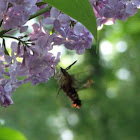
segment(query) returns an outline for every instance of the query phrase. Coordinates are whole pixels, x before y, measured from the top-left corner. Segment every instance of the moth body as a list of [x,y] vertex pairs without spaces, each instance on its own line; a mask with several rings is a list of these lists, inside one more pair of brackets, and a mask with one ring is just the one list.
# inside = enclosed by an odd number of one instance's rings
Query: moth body
[[77,91],[75,85],[75,81],[74,77],[67,72],[68,68],[69,70],[71,66],[77,62],[75,60],[75,62],[65,69],[64,70],[61,66],[60,69],[60,70],[57,76],[58,82],[60,86],[60,90],[61,88],[65,93],[71,100],[72,102],[72,106],[76,108],[80,108],[81,106],[81,100],[79,99]]

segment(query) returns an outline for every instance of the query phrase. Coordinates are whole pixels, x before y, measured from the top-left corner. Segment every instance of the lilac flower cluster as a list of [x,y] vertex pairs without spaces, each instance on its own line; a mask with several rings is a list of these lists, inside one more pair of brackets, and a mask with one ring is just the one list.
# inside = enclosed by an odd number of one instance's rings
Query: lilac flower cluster
[[125,21],[129,18],[128,17],[132,16],[137,13],[138,8],[140,4],[140,0],[90,0],[91,3],[93,7],[95,15],[96,15],[98,26],[102,26],[101,25],[106,23],[108,20],[112,20],[114,23],[116,19]]
[[[2,106],[6,107],[11,104],[13,104],[13,102],[11,98],[11,95],[15,89],[22,85],[24,83],[30,82],[34,85],[36,85],[41,82],[45,82],[49,80],[54,74],[56,65],[58,64],[60,57],[60,53],[58,53],[56,58],[52,53],[48,52],[53,48],[52,44],[51,44],[54,37],[53,35],[49,35],[46,31],[45,34],[40,26],[36,22],[33,26],[33,32],[28,35],[30,37],[28,41],[28,43],[21,40],[21,43],[13,42],[11,44],[11,56],[6,54],[5,53],[5,49],[4,44],[0,45],[0,102]],[[22,80],[18,80],[19,77],[23,77]],[[18,61],[19,57],[23,61]]]
[[[55,34],[56,36],[53,41],[54,43],[54,45],[59,45],[64,44],[65,47],[70,50],[76,50],[77,55],[78,54],[80,54],[84,53],[85,49],[90,49],[91,47],[93,37],[91,33],[80,23],[68,16],[62,13],[58,10],[53,7],[52,7],[50,11],[50,13],[49,17],[44,18],[43,22],[47,25],[52,25],[53,29],[55,30],[56,34]],[[74,25],[71,24],[74,23]]]
[[[42,0],[0,0],[0,38],[4,41],[0,45],[0,104],[5,107],[7,107],[13,103],[11,96],[14,91],[24,83],[31,82],[34,86],[42,82],[46,82],[54,75],[55,71],[57,65],[60,60],[60,53],[55,56],[50,52],[54,47],[54,45],[64,45],[67,49],[71,50],[75,50],[77,54],[83,54],[86,49],[90,49],[92,43],[93,37],[91,33],[80,23],[74,19],[64,14],[58,10],[53,7],[47,12],[42,14],[43,16],[43,21],[39,20],[39,23],[35,22],[32,26],[34,31],[26,33],[29,27],[24,25],[30,18],[31,15],[35,14],[38,10],[43,8],[48,5],[37,5]],[[106,23],[108,20],[112,20],[114,23],[116,19],[125,21],[129,17],[135,14],[140,4],[140,0],[90,0],[92,6],[96,16],[98,25],[99,26]],[[18,42],[12,42],[10,46],[11,54],[8,53],[6,46],[5,39],[7,37],[18,40]],[[24,33],[24,36],[17,37],[11,36],[9,30],[13,29],[20,32],[18,33]],[[45,27],[49,27],[50,27],[49,31],[46,30]],[[6,31],[4,35],[2,31]]]
[[0,21],[3,21],[3,29],[6,30],[13,29],[17,27],[22,27],[22,25],[26,23],[30,16],[31,15],[35,13],[38,9],[38,7],[36,5],[37,0],[0,0]]

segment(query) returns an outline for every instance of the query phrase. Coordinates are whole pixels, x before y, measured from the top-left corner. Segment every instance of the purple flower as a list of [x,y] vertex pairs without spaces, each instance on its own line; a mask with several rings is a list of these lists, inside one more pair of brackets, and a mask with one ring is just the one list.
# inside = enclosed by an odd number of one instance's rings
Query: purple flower
[[[24,1],[18,0],[7,0],[9,1],[0,0],[1,5],[0,6],[0,21],[3,20],[3,23],[2,23],[4,30],[15,29],[13,28],[18,28],[22,27],[22,25],[26,23],[30,16],[31,15],[35,13],[38,9],[36,5],[36,0],[30,0],[32,1],[26,0],[22,0]],[[11,4],[13,5],[9,7],[8,7],[8,2]]]
[[3,107],[7,107],[12,104],[13,104],[13,100],[11,98],[10,94],[4,93],[1,95],[0,96],[0,102]]
[[[32,55],[28,54],[31,56],[28,57],[29,63],[30,61],[29,65],[24,66],[27,67],[29,69],[28,74],[28,79],[27,77],[24,81],[25,83],[31,81],[33,85],[37,84],[41,82],[45,82],[49,80],[49,78],[51,78],[54,74],[55,68],[59,61],[60,57],[60,53],[59,52],[56,58],[52,54],[48,52],[49,53],[43,54],[45,55],[40,55],[36,53]],[[24,59],[26,59],[25,57]]]
[[[93,37],[89,31],[80,23],[78,22],[75,24],[73,29],[69,27],[68,29],[62,28],[62,27],[59,21],[55,19],[54,26],[55,24],[54,29],[59,33],[57,37],[54,37],[53,42],[54,40],[54,44],[58,45],[59,43],[59,45],[64,44],[64,46],[68,49],[72,50],[76,50],[77,55],[78,54],[80,54],[84,53],[85,49],[90,49],[92,42]],[[55,25],[56,23],[58,25]]]
[[55,22],[59,21],[63,29],[64,28],[68,28],[70,24],[71,20],[71,18],[69,16],[62,13],[58,10],[56,8],[52,7],[50,13],[50,17],[45,18],[43,21],[43,23],[48,24],[46,25],[51,25],[56,26],[56,23]]
[[33,30],[34,31],[29,34],[31,42],[32,41],[37,40],[40,36],[44,36],[45,34],[42,30],[42,25],[40,21],[40,24],[35,23],[32,25],[33,29]]
[[101,25],[106,23],[111,18],[113,22],[116,22],[114,21],[118,19],[121,20],[126,21],[128,17],[132,16],[137,13],[137,8],[140,4],[140,0],[90,0],[91,3],[93,7],[95,15],[96,15],[98,26],[102,26]]

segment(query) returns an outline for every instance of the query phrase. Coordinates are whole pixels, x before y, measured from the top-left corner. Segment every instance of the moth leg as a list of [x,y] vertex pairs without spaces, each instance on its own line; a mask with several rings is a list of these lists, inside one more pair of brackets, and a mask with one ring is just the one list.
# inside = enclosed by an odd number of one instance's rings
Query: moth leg
[[58,96],[61,90],[61,88],[59,88],[59,89],[56,96]]
[[51,67],[53,69],[54,73],[54,79],[56,77],[56,73],[55,69]]
[[56,72],[54,68],[52,66],[48,65],[54,72],[54,78],[56,76]]

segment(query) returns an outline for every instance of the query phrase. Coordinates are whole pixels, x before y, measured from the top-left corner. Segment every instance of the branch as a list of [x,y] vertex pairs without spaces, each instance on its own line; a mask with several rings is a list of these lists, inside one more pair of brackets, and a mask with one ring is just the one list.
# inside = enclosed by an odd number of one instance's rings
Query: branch
[[13,36],[4,35],[1,37],[9,38],[17,40],[23,44],[24,45],[28,47],[31,47],[27,44],[33,44],[31,43],[27,43],[27,41],[24,41],[19,38],[17,38]]
[[46,7],[38,11],[33,15],[30,16],[29,20],[30,20],[41,15],[46,12],[50,10],[51,7],[49,6]]

